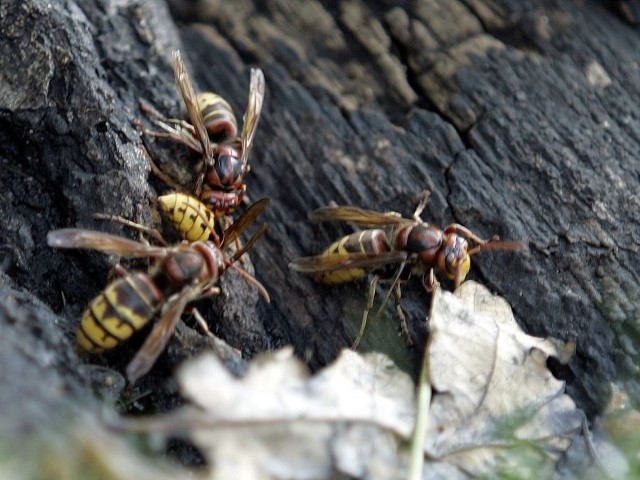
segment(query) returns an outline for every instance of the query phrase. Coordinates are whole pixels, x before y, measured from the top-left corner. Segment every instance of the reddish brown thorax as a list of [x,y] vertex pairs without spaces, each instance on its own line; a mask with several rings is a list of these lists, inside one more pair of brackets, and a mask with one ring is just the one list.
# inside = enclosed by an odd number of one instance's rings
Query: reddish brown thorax
[[199,278],[199,280],[204,281],[217,278],[221,275],[226,265],[223,254],[218,246],[213,241],[209,241],[205,242],[198,242],[191,244],[191,247],[197,250],[202,256],[205,263],[204,267],[201,271]]
[[224,261],[219,248],[212,242],[196,242],[170,256],[165,259],[163,268],[161,270],[169,282],[176,287],[180,288],[197,280],[203,282],[218,278],[224,266]]
[[425,267],[438,269],[447,275],[448,279],[465,278],[470,266],[470,259],[468,253],[468,241],[463,237],[454,233],[446,233],[438,228],[426,224],[401,227],[397,232],[395,249],[406,251],[411,254],[416,254],[419,260]]

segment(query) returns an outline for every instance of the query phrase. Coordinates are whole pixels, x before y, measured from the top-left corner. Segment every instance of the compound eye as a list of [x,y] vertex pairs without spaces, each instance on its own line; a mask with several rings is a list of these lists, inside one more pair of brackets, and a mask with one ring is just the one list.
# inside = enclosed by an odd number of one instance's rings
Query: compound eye
[[463,257],[452,252],[446,257],[446,275],[451,280],[456,280],[456,282],[460,282],[464,281],[470,269],[471,263],[470,256],[465,252]]
[[222,155],[217,158],[215,166],[215,170],[222,185],[229,186],[233,184],[236,179],[240,177],[242,169],[242,165],[238,159],[229,155]]
[[447,255],[445,260],[446,274],[450,279],[454,279],[458,266],[460,262],[459,256],[457,255],[455,251],[450,251]]
[[453,248],[446,254],[445,264],[447,276],[451,279],[459,278],[459,281],[463,281],[468,273],[471,265],[470,256],[467,251],[467,244],[465,240],[460,237],[457,237]]

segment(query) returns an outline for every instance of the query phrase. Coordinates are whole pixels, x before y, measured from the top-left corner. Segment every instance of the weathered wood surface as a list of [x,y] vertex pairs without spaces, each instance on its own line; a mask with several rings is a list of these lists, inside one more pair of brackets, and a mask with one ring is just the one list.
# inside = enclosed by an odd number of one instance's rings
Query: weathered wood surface
[[[47,230],[73,225],[122,232],[117,226],[95,223],[93,212],[116,213],[151,225],[158,221],[153,199],[167,188],[151,176],[139,148],[143,140],[159,165],[190,184],[196,163],[177,145],[141,138],[132,121],[143,118],[137,103],[142,97],[173,116],[182,114],[170,64],[170,51],[181,47],[199,89],[221,92],[240,115],[245,105],[250,65],[262,67],[267,79],[267,97],[247,180],[249,197],[273,199],[264,217],[270,230],[251,252],[257,278],[269,288],[272,304],[259,303],[255,292],[238,280],[224,288],[231,295],[204,311],[218,320],[211,327],[231,345],[249,354],[290,343],[314,368],[325,364],[353,340],[353,325],[345,326],[345,312],[354,310],[356,323],[367,294],[365,283],[336,288],[322,287],[286,268],[291,257],[317,253],[350,228],[342,225],[310,225],[306,213],[329,202],[411,214],[424,189],[432,193],[422,218],[441,226],[458,221],[483,236],[530,240],[529,253],[484,253],[475,258],[471,276],[507,298],[528,333],[576,341],[577,353],[572,363],[561,372],[578,404],[594,415],[607,400],[611,381],[629,381],[628,388],[637,389],[640,248],[640,33],[599,3],[490,1],[340,2],[330,7],[315,1],[174,2],[170,6],[179,28],[162,1],[63,1],[53,9],[48,1],[8,1],[0,5],[0,150],[2,194],[0,225],[3,277],[2,330],[15,331],[17,314],[24,324],[19,335],[1,335],[0,352],[15,351],[3,363],[1,408],[10,411],[17,382],[38,385],[46,378],[61,377],[74,393],[83,382],[71,335],[83,307],[105,284],[109,263],[99,254],[53,252],[44,244]],[[404,304],[416,342],[424,342],[428,299],[416,281],[407,286]],[[52,359],[36,369],[26,367],[33,356]],[[123,365],[126,359],[112,358],[110,364]],[[36,298],[59,314],[53,316]],[[35,406],[41,393],[31,395]]]

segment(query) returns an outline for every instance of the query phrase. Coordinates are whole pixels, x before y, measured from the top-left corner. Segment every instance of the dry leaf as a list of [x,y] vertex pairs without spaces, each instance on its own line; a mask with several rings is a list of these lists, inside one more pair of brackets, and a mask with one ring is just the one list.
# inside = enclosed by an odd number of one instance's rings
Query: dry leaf
[[304,366],[292,356],[292,349],[285,349],[252,362],[246,376],[240,379],[232,377],[215,356],[205,355],[195,360],[179,372],[179,379],[183,394],[204,410],[196,423],[211,428],[193,429],[191,436],[215,469],[215,478],[290,478],[297,479],[328,478],[337,467],[341,472],[355,477],[384,478],[400,478],[399,457],[396,452],[397,439],[390,431],[406,438],[411,432],[414,415],[413,384],[408,376],[396,368],[386,356],[379,354],[361,355],[346,349],[333,364],[311,378]]
[[292,349],[288,348],[260,357],[251,363],[246,375],[240,379],[234,378],[214,355],[204,355],[189,363],[188,367],[179,372],[178,379],[184,396],[207,411],[212,419],[221,418],[227,421],[280,421],[297,420],[320,421],[357,421],[374,423],[403,435],[410,434],[414,414],[413,393],[413,384],[408,376],[396,368],[386,356],[379,354],[369,354],[361,356],[350,350],[344,350],[335,362],[311,378],[303,364],[294,357]]
[[[143,420],[144,430],[186,431],[208,460],[211,478],[276,479],[322,479],[344,475],[355,478],[406,479],[408,457],[406,448],[416,419],[415,390],[410,378],[382,354],[361,355],[346,349],[331,365],[312,376],[289,348],[256,358],[242,378],[233,377],[214,355],[205,355],[188,363],[179,371],[178,380],[183,394],[193,404],[160,419]],[[424,478],[468,478],[478,476],[494,477],[503,474],[538,478],[552,475],[558,460],[581,429],[582,414],[564,392],[564,383],[554,378],[544,364],[550,354],[565,360],[570,347],[558,341],[527,336],[517,325],[507,303],[473,282],[466,282],[456,296],[440,291],[435,293],[430,322],[431,336],[427,350],[433,394],[427,419],[427,439],[423,450],[430,461],[424,467]]]
[[429,457],[456,467],[470,476],[494,475],[503,471],[542,476],[541,467],[552,473],[557,461],[580,430],[583,415],[568,395],[564,394],[564,383],[554,378],[546,367],[546,358],[551,355],[566,360],[571,347],[552,339],[543,339],[526,335],[517,324],[507,303],[475,282],[465,282],[455,295],[439,290],[435,293],[430,321],[429,360],[431,385],[435,392],[431,405],[425,449]]

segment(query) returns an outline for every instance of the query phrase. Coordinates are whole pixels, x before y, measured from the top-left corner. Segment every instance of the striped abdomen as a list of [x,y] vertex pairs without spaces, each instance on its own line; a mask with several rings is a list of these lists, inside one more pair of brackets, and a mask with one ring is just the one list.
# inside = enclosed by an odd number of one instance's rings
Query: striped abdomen
[[155,315],[160,304],[163,299],[163,295],[146,273],[132,273],[109,284],[90,304],[84,313],[79,327],[76,333],[77,344],[83,350],[89,353],[98,354],[117,345],[128,338],[136,331],[144,327]]
[[219,95],[212,93],[202,93],[197,96],[198,107],[201,113],[206,128],[214,142],[219,142],[236,137],[238,128],[236,118],[231,107],[227,101]]
[[167,215],[182,238],[192,243],[198,241],[208,241],[211,235],[211,228],[215,228],[214,214],[201,202],[195,198],[185,194],[173,193],[158,198],[159,205]]
[[[384,231],[380,229],[368,229],[348,235],[337,241],[327,248],[322,254],[323,256],[338,255],[342,255],[350,253],[367,253],[373,256],[380,253],[389,252],[390,248]],[[325,272],[319,272],[315,274],[315,280],[321,283],[330,284],[340,284],[363,278],[368,275],[371,269],[357,268],[348,268]]]

